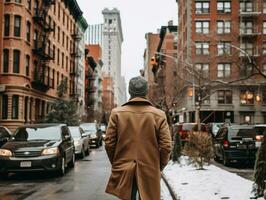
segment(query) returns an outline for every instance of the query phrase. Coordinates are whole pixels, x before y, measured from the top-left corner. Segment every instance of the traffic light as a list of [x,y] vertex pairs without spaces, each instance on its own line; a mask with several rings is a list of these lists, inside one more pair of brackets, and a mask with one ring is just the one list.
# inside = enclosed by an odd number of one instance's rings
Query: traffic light
[[153,56],[150,61],[150,64],[153,66],[158,65],[157,58],[156,60],[155,56]]

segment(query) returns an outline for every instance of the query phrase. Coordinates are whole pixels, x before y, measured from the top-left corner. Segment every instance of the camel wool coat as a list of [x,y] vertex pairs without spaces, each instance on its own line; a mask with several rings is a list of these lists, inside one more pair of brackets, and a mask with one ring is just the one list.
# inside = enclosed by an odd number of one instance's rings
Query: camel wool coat
[[160,200],[160,184],[161,172],[168,163],[172,146],[171,138],[165,113],[157,108],[153,107],[149,101],[143,98],[138,97],[132,99],[121,107],[113,109],[110,118],[106,133],[105,146],[108,157],[112,165],[112,171],[106,190],[106,192],[114,195],[123,200],[131,200],[132,185],[135,177],[137,184],[140,197],[141,200]]

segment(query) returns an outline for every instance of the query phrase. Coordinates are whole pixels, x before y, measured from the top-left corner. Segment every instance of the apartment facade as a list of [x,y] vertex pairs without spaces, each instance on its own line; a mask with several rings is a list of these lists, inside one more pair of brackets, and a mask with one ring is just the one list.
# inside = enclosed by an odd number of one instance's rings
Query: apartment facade
[[86,45],[87,54],[86,57],[86,82],[85,87],[87,114],[87,121],[92,122],[94,122],[94,120],[101,121],[103,113],[103,78],[102,73],[103,63],[101,59],[102,59],[102,50],[100,46],[101,45]]
[[[33,123],[42,121],[50,110],[52,102],[57,98],[57,87],[60,83],[62,79],[67,79],[68,85],[67,97],[72,97],[74,81],[71,77],[70,70],[74,68],[75,64],[75,31],[82,16],[82,12],[75,0],[73,1],[66,0],[62,1],[48,0],[6,0],[0,2],[0,7],[4,11],[0,13],[0,18],[3,18],[1,26],[2,30],[0,39],[1,50],[0,89],[1,87],[0,98],[1,107],[0,116],[0,124],[6,126],[12,130],[18,126],[27,123]],[[86,23],[82,22],[85,27]]]
[[183,77],[180,82],[181,86],[185,89],[184,98],[181,105],[177,108],[180,121],[196,121],[195,110],[200,107],[200,118],[202,122],[220,122],[229,121],[237,123],[266,123],[266,104],[265,79],[260,76],[254,74],[256,72],[256,67],[264,74],[266,67],[266,2],[261,0],[249,1],[211,0],[202,1],[198,0],[178,0],[178,8],[179,30],[178,37],[178,73]]

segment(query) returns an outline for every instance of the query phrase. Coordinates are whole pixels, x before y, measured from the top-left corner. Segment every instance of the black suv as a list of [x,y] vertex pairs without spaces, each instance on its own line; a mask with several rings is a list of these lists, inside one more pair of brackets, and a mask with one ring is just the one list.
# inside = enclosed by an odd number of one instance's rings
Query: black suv
[[222,161],[224,165],[229,165],[231,160],[235,160],[239,161],[242,160],[251,161],[255,161],[256,153],[257,149],[256,144],[256,131],[253,126],[241,125],[231,125],[233,126],[229,126],[220,128],[214,140],[215,156],[217,160],[221,160]]
[[0,148],[0,172],[2,175],[6,175],[10,172],[27,171],[56,171],[60,175],[64,175],[66,166],[74,167],[75,161],[75,155],[74,142],[70,134],[69,128],[64,124],[38,124],[34,125],[29,125],[20,127],[16,130],[13,138]]

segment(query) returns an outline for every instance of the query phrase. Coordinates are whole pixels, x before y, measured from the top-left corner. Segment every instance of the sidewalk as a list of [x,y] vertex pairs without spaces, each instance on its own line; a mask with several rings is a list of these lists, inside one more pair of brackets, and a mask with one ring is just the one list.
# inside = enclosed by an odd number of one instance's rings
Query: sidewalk
[[163,172],[166,179],[176,195],[177,199],[184,200],[219,200],[223,199],[238,200],[249,200],[252,188],[253,182],[245,179],[239,176],[221,169],[213,165],[205,166],[205,170],[198,170],[194,167],[188,164],[188,161],[186,157],[181,157],[181,164],[173,164],[173,162],[170,162]]

